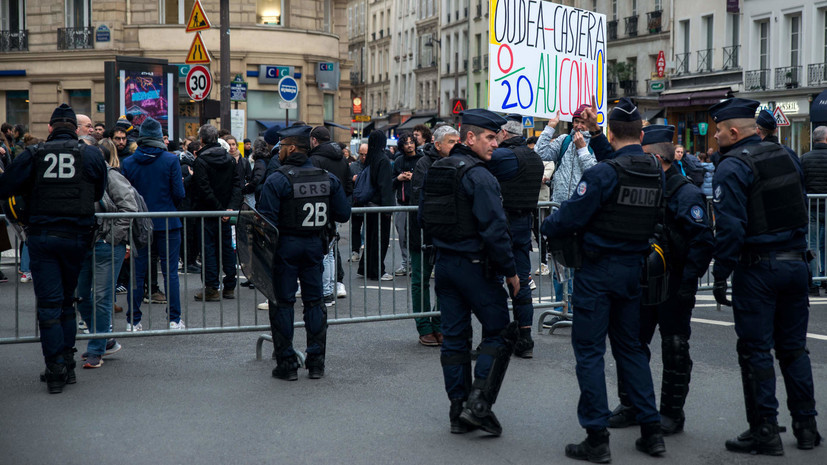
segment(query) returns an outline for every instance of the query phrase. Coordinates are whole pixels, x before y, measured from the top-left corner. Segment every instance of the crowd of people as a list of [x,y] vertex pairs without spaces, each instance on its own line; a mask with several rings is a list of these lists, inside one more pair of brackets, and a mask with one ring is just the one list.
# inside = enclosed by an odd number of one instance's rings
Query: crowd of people
[[[268,310],[274,345],[274,378],[297,381],[300,364],[294,345],[294,304],[301,298],[307,339],[305,367],[311,380],[324,377],[327,340],[327,307],[347,295],[342,258],[337,246],[339,224],[350,222],[350,258],[359,277],[387,281],[409,276],[413,313],[438,311],[440,316],[415,318],[419,344],[439,348],[452,434],[480,430],[499,436],[503,428],[493,411],[511,357],[534,357],[531,251],[536,240],[542,260],[534,274],[553,275],[557,295],[571,294],[572,338],[580,396],[577,416],[588,438],[565,447],[567,457],[599,463],[611,461],[608,429],[641,425],[635,448],[654,457],[666,452],[664,436],[682,432],[687,419],[683,409],[691,379],[690,322],[699,280],[714,257],[714,299],[733,308],[749,430],[725,443],[728,451],[782,455],[771,349],[780,362],[798,447],[807,450],[819,445],[812,373],[806,347],[807,283],[824,269],[824,222],[807,209],[805,193],[826,193],[827,127],[814,130],[815,150],[800,158],[777,140],[774,118],[757,112],[758,102],[734,98],[711,107],[719,150],[693,156],[674,143],[675,127],[644,123],[633,101],[623,98],[609,114],[607,128],[600,126],[593,104],[576,109],[568,134],[556,134],[560,119],[554,116],[538,138],[523,138],[520,115],[500,115],[481,109],[463,111],[461,125],[417,126],[389,146],[385,133],[376,130],[354,151],[332,140],[328,129],[297,122],[286,128],[271,128],[254,141],[239,142],[233,135],[206,124],[182,143],[170,139],[159,122],[148,116],[138,125],[124,116],[110,130],[63,104],[54,110],[45,142],[24,134],[23,128],[3,125],[0,145],[0,198],[11,198],[6,214],[25,225],[26,239],[19,266],[22,282],[34,281],[47,387],[52,394],[75,382],[76,307],[84,324],[97,334],[111,332],[115,293],[127,293],[127,331],[143,331],[141,302],[166,303],[169,330],[187,329],[181,318],[179,273],[201,273],[204,286],[192,297],[198,301],[234,300],[239,278],[233,238],[234,214],[245,202],[280,231],[272,266],[272,296],[258,308]],[[617,362],[620,406],[608,409],[604,367],[607,335]],[[654,329],[660,329],[664,367],[659,409],[649,364]],[[83,368],[100,368],[104,356],[121,349],[119,342],[102,338],[89,340]],[[96,220],[95,212],[165,212],[137,226],[131,219]],[[418,206],[416,211],[351,214],[351,207]],[[401,262],[396,269],[386,268],[393,222]],[[472,350],[471,314],[483,326],[480,344]],[[220,212],[216,217],[180,219],[179,211]],[[550,199],[560,207],[537,209],[538,201]],[[805,253],[807,233],[816,259]],[[776,317],[777,306],[784,302],[785,318]],[[732,300],[726,297],[732,275]],[[251,279],[239,284],[255,288]]]

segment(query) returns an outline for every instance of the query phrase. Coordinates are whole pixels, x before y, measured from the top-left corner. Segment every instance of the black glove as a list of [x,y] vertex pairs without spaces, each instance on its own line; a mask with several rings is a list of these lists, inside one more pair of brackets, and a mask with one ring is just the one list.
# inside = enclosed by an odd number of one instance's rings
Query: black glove
[[714,283],[713,292],[716,302],[722,305],[731,306],[732,302],[726,296],[728,285],[725,279],[721,280],[716,280]]
[[682,282],[677,292],[677,296],[680,303],[686,308],[693,309],[696,301],[695,296],[697,289],[697,281],[693,280]]

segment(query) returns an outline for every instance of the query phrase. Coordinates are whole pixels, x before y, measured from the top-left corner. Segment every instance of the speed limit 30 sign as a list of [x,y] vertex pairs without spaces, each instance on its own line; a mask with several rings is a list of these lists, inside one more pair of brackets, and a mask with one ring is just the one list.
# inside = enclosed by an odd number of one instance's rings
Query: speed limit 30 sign
[[196,65],[191,68],[187,75],[186,82],[186,89],[189,96],[195,101],[201,101],[208,97],[211,89],[211,75],[208,69],[204,66],[200,65]]

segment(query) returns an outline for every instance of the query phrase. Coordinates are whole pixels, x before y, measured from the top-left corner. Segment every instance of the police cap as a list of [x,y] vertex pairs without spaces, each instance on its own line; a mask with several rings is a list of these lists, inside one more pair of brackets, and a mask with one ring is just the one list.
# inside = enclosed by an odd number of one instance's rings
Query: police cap
[[608,116],[609,121],[615,121],[628,122],[639,121],[642,119],[636,106],[631,99],[625,97],[620,99],[618,103]]
[[278,133],[280,140],[291,139],[295,145],[306,148],[310,146],[310,134],[312,130],[312,126],[291,126],[291,127],[282,129]]
[[57,123],[70,123],[77,126],[77,122],[76,115],[72,108],[66,103],[62,103],[61,105],[54,110],[50,118],[49,124],[51,125]]
[[471,109],[461,112],[461,124],[475,126],[490,130],[497,133],[503,125],[507,123],[507,120],[493,112],[483,109]]
[[522,122],[522,115],[514,113],[509,114],[505,115],[506,120],[509,121],[513,121]]
[[762,109],[756,119],[757,125],[765,129],[772,131],[777,128],[777,123],[775,119],[771,113],[767,109]]
[[675,132],[675,127],[671,125],[650,125],[643,128],[644,136],[641,145],[647,145],[666,142],[671,143]]
[[717,123],[732,119],[739,119],[754,118],[756,110],[760,104],[758,101],[740,98],[730,98],[710,107],[709,111],[713,119]]

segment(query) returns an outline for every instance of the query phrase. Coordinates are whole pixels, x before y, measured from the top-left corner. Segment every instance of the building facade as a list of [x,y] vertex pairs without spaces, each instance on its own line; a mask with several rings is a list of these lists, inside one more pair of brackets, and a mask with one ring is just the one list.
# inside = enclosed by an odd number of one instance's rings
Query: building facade
[[[0,120],[23,124],[31,128],[35,136],[45,137],[46,125],[53,108],[64,101],[96,121],[104,121],[104,78],[104,62],[123,56],[167,59],[170,64],[183,64],[195,35],[184,32],[194,0],[165,0],[138,2],[123,0],[4,0],[0,6],[0,78]],[[350,65],[346,32],[347,12],[345,0],[238,0],[230,3],[231,46],[230,57],[230,76],[241,75],[248,84],[247,101],[238,104],[238,109],[246,111],[245,137],[255,137],[269,126],[301,119],[314,126],[329,123],[347,124],[350,116]],[[219,0],[205,0],[201,3],[214,28],[201,33],[212,59],[210,70],[213,80],[211,98],[220,99],[219,64]],[[288,70],[300,83],[296,109],[280,109],[277,85],[263,75],[269,66]],[[198,124],[200,107],[191,102],[180,78],[179,85],[180,135],[191,134]],[[316,82],[320,63],[334,63],[344,78],[336,82]],[[333,130],[334,137],[343,141],[350,136],[345,130]]]

